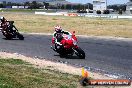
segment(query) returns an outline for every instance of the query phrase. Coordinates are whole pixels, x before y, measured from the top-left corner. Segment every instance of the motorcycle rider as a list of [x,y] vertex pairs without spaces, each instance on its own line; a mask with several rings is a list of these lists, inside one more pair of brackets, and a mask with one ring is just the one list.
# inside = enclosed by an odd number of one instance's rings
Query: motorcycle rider
[[1,25],[0,26],[2,29],[2,30],[6,31],[6,30],[8,26],[7,21],[4,17],[0,17]]
[[4,18],[6,17],[0,17],[1,25],[0,26],[2,30],[7,32],[11,32],[11,33],[15,31],[12,29],[14,27],[11,25],[9,25],[9,21]]
[[[60,43],[63,38],[63,34],[70,35],[70,36],[73,35],[69,32],[65,31],[61,28],[62,27],[58,25],[56,26],[55,26],[54,30],[56,31],[53,33],[52,44],[56,45],[55,44],[55,43],[59,45],[58,47],[57,45],[58,50],[62,44],[60,44]],[[53,49],[55,49],[54,47]]]

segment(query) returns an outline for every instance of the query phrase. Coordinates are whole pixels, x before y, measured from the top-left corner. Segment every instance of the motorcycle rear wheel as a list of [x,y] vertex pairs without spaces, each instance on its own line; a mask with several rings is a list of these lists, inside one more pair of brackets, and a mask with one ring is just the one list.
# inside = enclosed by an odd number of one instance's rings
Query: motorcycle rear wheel
[[4,34],[6,33],[2,31],[3,35],[5,36],[7,40],[11,40],[12,38],[12,36],[8,34]]
[[10,36],[5,36],[7,40],[11,40],[13,38]]

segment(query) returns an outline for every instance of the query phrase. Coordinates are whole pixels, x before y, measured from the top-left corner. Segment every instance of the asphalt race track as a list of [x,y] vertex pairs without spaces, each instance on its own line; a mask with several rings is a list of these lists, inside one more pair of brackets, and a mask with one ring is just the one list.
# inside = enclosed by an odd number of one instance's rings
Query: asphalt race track
[[103,73],[114,75],[115,75],[122,78],[131,78],[132,80],[132,41],[112,40],[114,39],[107,40],[109,39],[94,38],[90,37],[86,38],[78,37],[79,42],[79,46],[85,51],[86,55],[86,59],[80,59],[75,56],[72,57],[60,58],[57,53],[50,49],[51,37],[50,35],[38,35],[28,34],[24,34],[25,38],[25,40],[24,41],[18,40],[5,40],[3,35],[0,32],[0,51],[4,51],[14,53],[18,53],[24,55],[33,57],[37,57],[41,59],[45,59],[57,61],[73,65],[80,66],[84,66],[88,69],[92,71],[97,71]]

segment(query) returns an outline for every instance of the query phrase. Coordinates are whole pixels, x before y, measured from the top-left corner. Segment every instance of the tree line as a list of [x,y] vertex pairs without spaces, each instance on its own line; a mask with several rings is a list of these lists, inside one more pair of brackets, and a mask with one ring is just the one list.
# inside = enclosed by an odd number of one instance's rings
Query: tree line
[[[2,1],[4,2],[0,3],[0,8],[6,8],[8,6],[28,6],[30,10],[31,9],[37,9],[45,7],[45,9],[48,9],[46,10],[51,9],[61,9],[76,10],[84,10],[88,9],[93,10],[93,4],[89,3],[85,4],[59,4],[59,3],[54,5],[50,5],[50,3],[44,2],[38,3],[40,2],[35,1],[29,2],[29,1],[22,3],[17,3]],[[126,5],[124,4],[122,5],[110,5],[106,7],[109,9],[113,9],[115,11],[120,11],[118,10],[126,11]],[[132,1],[132,0],[129,0],[131,1]]]
[[120,4],[122,5],[110,5],[106,7],[109,9],[113,9],[115,11],[120,11],[118,10],[126,11],[126,5],[124,4]]
[[93,9],[93,5],[91,3],[83,4],[59,4],[59,3],[54,5],[50,5],[50,3],[44,2],[40,2],[42,3],[35,1],[29,2],[29,1],[22,3],[17,3],[2,1],[4,2],[0,3],[0,8],[5,8],[11,6],[28,6],[30,10],[31,9],[38,9],[44,7],[46,9],[70,9],[68,10],[73,9],[73,10],[86,9]]

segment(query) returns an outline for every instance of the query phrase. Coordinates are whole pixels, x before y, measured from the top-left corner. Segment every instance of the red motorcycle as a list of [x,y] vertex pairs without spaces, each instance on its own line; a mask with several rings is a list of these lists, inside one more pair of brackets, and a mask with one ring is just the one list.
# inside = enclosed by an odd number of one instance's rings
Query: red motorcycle
[[[61,38],[60,36],[61,41],[59,43],[55,41],[57,40],[55,40],[54,47],[53,49],[53,45],[51,48],[56,52],[60,54],[60,56],[64,56],[76,54],[80,59],[85,59],[85,53],[77,44],[77,37],[75,35],[75,31],[71,34],[73,35],[67,35],[63,34]],[[53,38],[52,39],[53,41]]]

